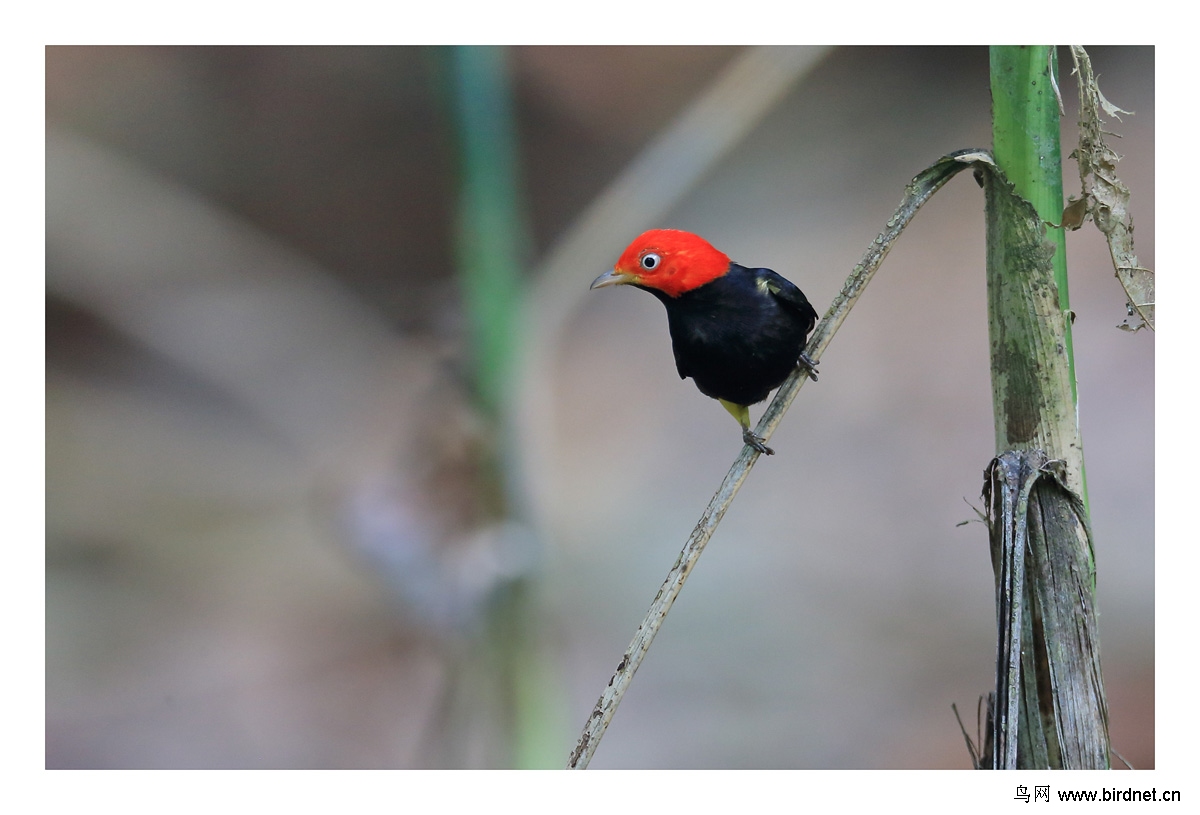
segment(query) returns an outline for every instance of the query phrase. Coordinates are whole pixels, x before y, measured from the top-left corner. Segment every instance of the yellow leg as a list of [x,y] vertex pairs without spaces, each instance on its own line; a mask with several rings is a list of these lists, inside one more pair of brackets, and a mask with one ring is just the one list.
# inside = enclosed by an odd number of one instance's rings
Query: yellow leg
[[748,406],[736,404],[723,399],[719,399],[720,404],[739,422],[743,429],[747,429],[750,427]]
[[763,454],[773,455],[774,451],[765,445],[765,440],[754,433],[750,427],[749,413],[748,406],[736,404],[723,399],[718,399],[722,406],[738,421],[742,428],[742,436],[744,443]]

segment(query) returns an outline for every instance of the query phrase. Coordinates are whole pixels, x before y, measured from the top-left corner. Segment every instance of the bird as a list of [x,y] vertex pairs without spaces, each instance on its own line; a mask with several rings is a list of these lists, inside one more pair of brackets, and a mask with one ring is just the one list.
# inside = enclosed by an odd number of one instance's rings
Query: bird
[[741,424],[743,442],[759,453],[771,456],[775,452],[750,428],[749,407],[763,401],[798,366],[803,366],[815,382],[818,364],[805,353],[806,340],[816,324],[818,315],[799,287],[769,268],[747,268],[733,261],[699,235],[676,229],[650,229],[632,241],[612,269],[596,277],[589,289],[626,284],[653,294],[665,307],[677,371],[681,379],[692,378],[700,392],[716,400]]

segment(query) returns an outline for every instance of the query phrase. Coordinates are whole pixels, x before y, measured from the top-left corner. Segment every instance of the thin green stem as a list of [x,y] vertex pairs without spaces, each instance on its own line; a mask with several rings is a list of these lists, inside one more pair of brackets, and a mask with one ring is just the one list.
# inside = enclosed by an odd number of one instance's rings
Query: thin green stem
[[493,416],[500,415],[507,400],[516,341],[516,322],[522,296],[520,272],[525,256],[516,129],[512,108],[505,51],[499,47],[457,47],[452,50],[461,162],[457,250],[463,295],[471,333],[474,379],[481,405]]
[[[476,486],[496,528],[511,528],[533,537],[531,526],[509,523],[521,515],[525,504],[517,471],[512,467],[514,375],[526,291],[520,274],[528,259],[524,202],[520,190],[519,153],[506,50],[501,47],[456,47],[450,51],[460,162],[460,187],[456,244],[460,284],[471,342],[471,378],[476,404],[491,430],[480,460],[481,471]],[[536,586],[527,574],[500,585],[491,604],[488,635],[476,653],[502,707],[496,712],[504,727],[501,765],[519,768],[547,767],[556,763],[558,738],[557,713],[561,695],[539,644]]]

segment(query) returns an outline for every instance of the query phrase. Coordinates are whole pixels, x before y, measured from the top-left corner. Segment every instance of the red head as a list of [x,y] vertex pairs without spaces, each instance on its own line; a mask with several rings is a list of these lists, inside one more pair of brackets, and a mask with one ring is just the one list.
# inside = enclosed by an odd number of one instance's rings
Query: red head
[[633,284],[660,291],[672,297],[676,297],[725,274],[730,266],[730,259],[698,235],[674,229],[655,229],[643,233],[626,248],[612,271],[601,275],[590,288],[621,284]]

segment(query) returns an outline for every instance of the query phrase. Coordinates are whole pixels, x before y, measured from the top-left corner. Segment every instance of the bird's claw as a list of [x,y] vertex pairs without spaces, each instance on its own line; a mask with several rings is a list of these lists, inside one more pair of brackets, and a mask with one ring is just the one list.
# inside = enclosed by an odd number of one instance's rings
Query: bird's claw
[[810,379],[817,382],[818,376],[817,366],[820,362],[814,360],[802,351],[799,356],[799,364],[808,370]]
[[755,434],[748,428],[744,428],[742,436],[744,443],[754,449],[761,454],[770,455],[774,455],[774,450],[765,444],[765,439]]

